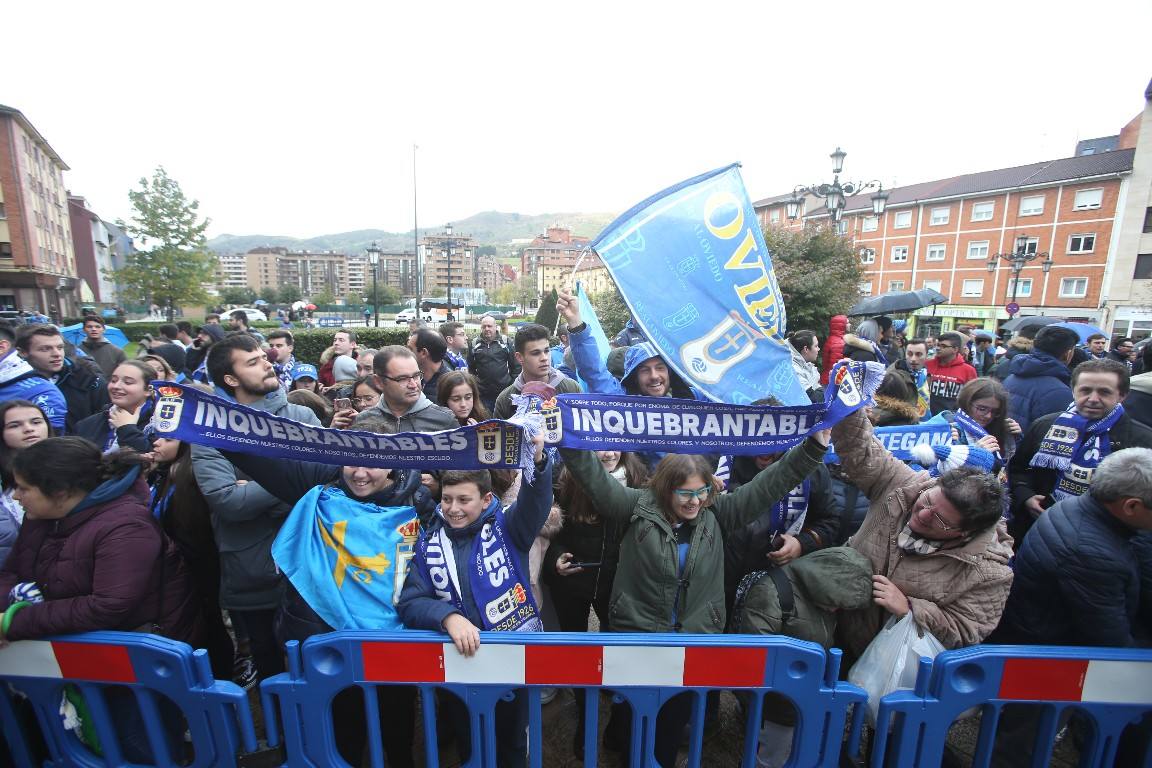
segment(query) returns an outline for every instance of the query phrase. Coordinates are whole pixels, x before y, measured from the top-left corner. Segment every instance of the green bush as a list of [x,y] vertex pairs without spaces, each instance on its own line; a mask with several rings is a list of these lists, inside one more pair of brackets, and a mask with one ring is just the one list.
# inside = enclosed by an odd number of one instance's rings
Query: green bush
[[[297,361],[311,363],[318,366],[321,354],[331,345],[333,336],[338,329],[330,328],[297,331],[292,330],[295,341],[294,354]],[[406,345],[409,333],[407,325],[375,328],[354,328],[358,346],[376,349],[390,345]]]

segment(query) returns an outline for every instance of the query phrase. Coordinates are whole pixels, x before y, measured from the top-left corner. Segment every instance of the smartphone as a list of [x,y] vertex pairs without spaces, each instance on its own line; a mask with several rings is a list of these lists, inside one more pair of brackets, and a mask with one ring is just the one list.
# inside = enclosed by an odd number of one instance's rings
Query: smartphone
[[351,409],[353,406],[351,399],[344,397],[334,399],[334,406],[336,411]]
[[568,564],[570,568],[597,568],[601,567],[601,562],[571,562]]

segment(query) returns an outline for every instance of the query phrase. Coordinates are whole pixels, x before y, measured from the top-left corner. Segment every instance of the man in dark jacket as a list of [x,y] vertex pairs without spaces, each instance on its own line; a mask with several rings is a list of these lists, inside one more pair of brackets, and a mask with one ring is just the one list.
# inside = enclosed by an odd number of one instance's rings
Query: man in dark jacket
[[39,374],[56,385],[67,403],[68,410],[65,422],[66,432],[71,433],[79,421],[104,409],[110,403],[105,381],[98,373],[99,369],[94,363],[86,360],[91,369],[84,364],[68,359],[65,354],[65,344],[58,328],[50,325],[23,326],[17,334],[16,345],[20,353]]
[[1009,366],[1010,374],[1005,381],[1005,386],[1010,393],[1009,414],[1026,432],[1032,422],[1042,416],[1064,410],[1072,400],[1072,392],[1069,383],[1071,376],[1068,364],[1079,341],[1078,335],[1070,329],[1046,325],[1036,336],[1032,352],[1015,356]]
[[1107,354],[1108,359],[1114,360],[1125,365],[1130,371],[1132,367],[1131,354],[1134,348],[1134,343],[1131,338],[1125,337],[1117,340],[1113,347]]
[[494,409],[496,400],[503,391],[520,372],[520,367],[516,359],[512,342],[499,335],[495,319],[490,316],[484,316],[481,320],[481,334],[467,359],[467,369],[476,377],[482,401],[490,413]]
[[[1065,414],[1061,411],[1037,419],[1027,431],[1009,465],[1010,480],[1014,509],[1013,523],[1010,528],[1017,542],[1039,517],[1073,486],[1069,481],[1093,482],[1093,468],[1076,465],[1076,452],[1086,440],[1094,439],[1090,426],[1084,428],[1081,435],[1053,434],[1062,428],[1053,424]],[[1152,448],[1152,430],[1132,420],[1123,410],[1121,404],[1129,392],[1129,379],[1126,368],[1113,360],[1091,360],[1078,366],[1072,374],[1073,405],[1075,414],[1090,425],[1108,417],[1119,407],[1119,417],[1107,432],[1107,447],[1108,455],[1133,447]],[[1034,461],[1044,442],[1054,441],[1065,444],[1074,461],[1067,469],[1061,470],[1047,462]]]
[[[273,632],[274,615],[281,602],[284,582],[271,557],[271,545],[291,507],[241,473],[216,449],[195,445],[192,449],[193,470],[212,515],[213,528],[220,553],[221,575],[220,603],[240,625],[250,640],[253,657],[261,679],[284,671],[283,650]],[[321,423],[309,408],[288,403],[274,369],[258,342],[249,334],[235,334],[213,344],[208,353],[207,370],[218,394],[240,404],[316,427]]]
[[105,377],[110,376],[115,367],[125,360],[125,355],[121,348],[105,339],[105,333],[106,327],[104,321],[96,315],[89,315],[84,319],[83,328],[86,339],[80,344],[80,348],[99,365]]
[[436,401],[440,379],[443,374],[454,370],[447,356],[447,343],[440,333],[429,328],[421,328],[409,335],[408,348],[415,354],[423,380],[423,392],[428,399]]

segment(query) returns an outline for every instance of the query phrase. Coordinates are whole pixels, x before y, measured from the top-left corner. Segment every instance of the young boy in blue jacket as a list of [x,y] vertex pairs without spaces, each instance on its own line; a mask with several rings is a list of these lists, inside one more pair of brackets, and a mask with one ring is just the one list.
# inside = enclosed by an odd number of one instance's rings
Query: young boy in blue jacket
[[[396,609],[406,628],[445,631],[461,654],[472,657],[480,647],[479,631],[542,631],[541,621],[531,593],[528,553],[553,504],[552,459],[543,451],[543,434],[535,438],[535,475],[531,483],[524,477],[516,502],[505,511],[493,492],[489,471],[446,470],[440,478],[442,499],[430,524],[422,534]],[[527,766],[527,698],[521,689],[512,701],[502,701],[496,705],[496,740],[499,766]],[[455,730],[459,758],[465,762],[471,757],[468,712],[454,695],[441,698],[442,714]]]

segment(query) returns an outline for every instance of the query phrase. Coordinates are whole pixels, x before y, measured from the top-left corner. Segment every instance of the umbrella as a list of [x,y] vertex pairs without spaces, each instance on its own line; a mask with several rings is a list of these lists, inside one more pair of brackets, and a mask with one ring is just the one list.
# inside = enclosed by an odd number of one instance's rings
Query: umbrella
[[1095,326],[1086,323],[1072,322],[1062,322],[1054,324],[1058,327],[1068,328],[1076,332],[1079,336],[1081,343],[1086,343],[1089,336],[1098,334],[1107,337],[1103,330]]
[[313,304],[314,303],[310,303],[305,306],[305,309],[309,311],[313,311],[317,309],[317,305]]
[[306,304],[303,300],[298,300],[292,304],[292,309],[295,311],[300,311],[306,309]]
[[904,312],[910,312],[927,306],[949,302],[947,297],[932,289],[922,289],[914,291],[889,292],[878,296],[863,299],[856,304],[846,313],[850,316],[874,316]]
[[[69,326],[60,328],[60,333],[63,338],[75,346],[80,346],[83,341],[87,338],[83,330],[83,324],[81,323]],[[126,346],[129,342],[128,338],[120,329],[113,326],[106,326],[104,336],[106,340],[122,348]]]
[[1001,330],[1016,332],[1031,328],[1037,328],[1052,324],[1064,322],[1066,318],[1058,317],[1032,316],[1022,317],[1018,316],[1004,323],[1001,327]]

